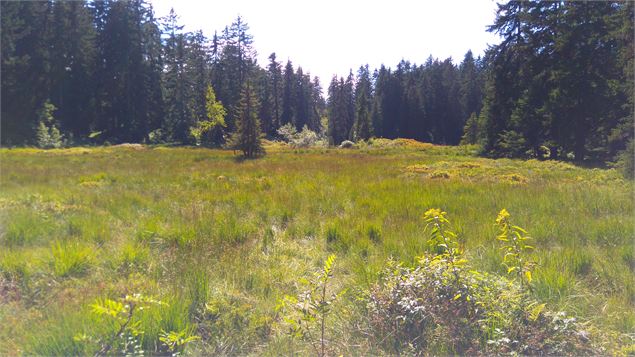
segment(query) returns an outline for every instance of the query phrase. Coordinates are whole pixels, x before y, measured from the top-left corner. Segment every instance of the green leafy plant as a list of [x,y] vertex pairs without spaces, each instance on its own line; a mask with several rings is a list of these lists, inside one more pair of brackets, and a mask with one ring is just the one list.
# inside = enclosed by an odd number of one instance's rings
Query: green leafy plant
[[501,248],[504,252],[503,260],[503,264],[507,269],[507,273],[516,275],[522,287],[529,287],[531,290],[532,276],[532,269],[535,264],[527,254],[535,248],[527,243],[531,239],[526,231],[522,228],[511,223],[509,211],[502,209],[499,213],[496,219],[496,224],[500,230],[497,239],[504,243]]
[[182,331],[174,331],[168,332],[162,331],[159,338],[160,341],[165,344],[173,357],[180,356],[184,349],[187,344],[200,339],[200,337],[198,336],[191,335],[187,329]]
[[[140,321],[132,321],[136,312],[153,305],[165,305],[165,303],[150,297],[146,297],[139,294],[127,295],[122,300],[99,299],[91,306],[92,312],[98,316],[106,318],[116,326],[113,334],[100,340],[101,347],[95,354],[95,356],[104,356],[108,354],[114,346],[120,344],[122,354],[126,355],[130,354],[135,355],[143,354],[139,340],[143,332],[140,328]],[[87,339],[86,335],[78,335],[76,338]]]
[[447,265],[457,283],[460,278],[460,270],[466,265],[467,260],[463,258],[463,252],[458,243],[456,234],[447,228],[450,222],[446,217],[447,213],[437,208],[427,210],[424,214],[424,219],[426,223],[426,230],[430,229],[430,238],[427,242],[437,250],[432,260],[432,264],[442,264]]
[[[584,333],[576,323],[561,312],[554,314],[546,309],[546,304],[535,301],[522,285],[524,281],[479,271],[469,267],[454,233],[449,228],[450,223],[445,212],[439,209],[430,209],[423,215],[430,233],[429,244],[435,249],[434,253],[421,256],[413,268],[397,262],[389,261],[378,282],[370,287],[367,302],[368,320],[371,326],[370,330],[379,346],[389,354],[406,354],[411,355],[446,354],[468,355],[477,353],[494,354],[575,354],[594,353]],[[509,271],[526,280],[531,275],[523,273],[529,271],[531,263],[526,254],[524,230],[511,224],[506,210],[502,210],[496,222],[502,227],[502,235],[509,243],[504,249],[512,252],[519,251],[518,256],[510,255],[505,263],[510,267],[521,266]]]
[[214,90],[211,85],[207,87],[206,98],[206,120],[200,120],[195,127],[190,128],[190,133],[195,139],[197,143],[212,144],[219,144],[222,137],[222,130],[226,127],[225,116],[227,115],[227,111],[223,106],[222,102],[216,100],[216,95]]
[[[305,282],[309,288],[296,297],[292,296],[285,296],[277,308],[279,310],[288,307],[292,310],[284,320],[290,327],[289,334],[295,338],[302,338],[308,340],[317,355],[321,357],[326,356],[326,338],[325,334],[327,317],[331,311],[331,306],[344,292],[328,294],[328,284],[333,275],[333,264],[335,260],[335,255],[330,255],[326,260],[323,267],[320,272],[316,273],[313,279]],[[316,337],[316,328],[318,336]]]

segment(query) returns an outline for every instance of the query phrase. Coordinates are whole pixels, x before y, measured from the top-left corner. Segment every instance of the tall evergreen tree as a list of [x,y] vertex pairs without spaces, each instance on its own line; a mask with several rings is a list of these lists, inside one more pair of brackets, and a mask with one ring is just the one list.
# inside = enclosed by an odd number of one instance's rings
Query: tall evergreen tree
[[355,100],[355,122],[353,132],[353,138],[356,140],[367,140],[373,135],[373,131],[371,118],[372,96],[372,90],[369,70],[368,65],[359,67],[357,81],[354,94]]
[[0,2],[2,47],[1,84],[1,140],[3,145],[11,145],[29,143],[34,143],[35,135],[38,119],[38,111],[49,98],[50,78],[50,44],[51,12],[53,3],[49,1],[27,2],[4,2]]
[[254,94],[253,86],[250,81],[246,81],[241,92],[241,98],[238,107],[237,113],[236,130],[233,134],[229,145],[234,149],[242,151],[243,155],[248,158],[252,158],[258,155],[264,154],[264,149],[261,142],[262,133],[261,129],[261,125],[257,115],[259,105],[255,92]]
[[282,68],[280,63],[276,61],[276,54],[272,53],[269,57],[268,74],[270,90],[270,98],[269,98],[272,115],[272,127],[275,128],[281,126],[281,105],[282,101],[281,97],[282,91]]
[[480,75],[478,66],[471,50],[469,50],[465,55],[463,60],[459,68],[459,77],[460,82],[459,93],[460,97],[459,100],[461,107],[461,114],[463,119],[466,120],[474,113],[477,117],[480,112],[480,107],[482,100],[481,95],[482,87],[480,79]]
[[88,135],[92,123],[95,119],[95,98],[93,77],[96,63],[95,33],[90,12],[83,2],[55,2],[53,6],[53,34],[51,40],[51,92],[50,97],[52,104],[57,107],[56,118],[60,121],[62,129],[77,138]]
[[186,71],[187,45],[186,35],[182,32],[183,26],[178,24],[178,17],[172,8],[169,15],[163,21],[163,33],[167,36],[164,45],[164,99],[166,107],[166,122],[164,127],[168,130],[168,138],[183,143],[191,143],[190,128],[196,125],[196,118],[194,114],[191,110],[191,106],[189,102],[192,84],[191,78]]
[[255,68],[255,57],[256,53],[252,46],[253,42],[253,38],[249,32],[249,26],[239,15],[236,20],[230,26],[225,28],[222,35],[223,46],[219,61],[219,67],[221,79],[216,85],[218,97],[229,108],[230,114],[228,118],[228,129],[234,130],[234,119],[237,115],[238,103],[244,82],[251,77],[253,69]]
[[289,123],[296,123],[295,102],[295,86],[296,86],[294,69],[290,60],[288,60],[283,73],[282,96],[280,124],[281,126]]
[[192,114],[196,120],[202,120],[206,119],[206,96],[209,86],[208,81],[210,77],[208,64],[210,63],[210,59],[208,55],[207,40],[200,30],[194,33],[190,33],[186,35],[187,40],[186,59],[186,72],[190,85],[190,98],[189,105]]

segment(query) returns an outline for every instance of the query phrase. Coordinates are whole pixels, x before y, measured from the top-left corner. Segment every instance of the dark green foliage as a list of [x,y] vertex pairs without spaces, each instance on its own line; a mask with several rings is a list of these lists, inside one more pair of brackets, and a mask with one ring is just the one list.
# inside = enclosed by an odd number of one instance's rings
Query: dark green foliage
[[327,109],[329,122],[328,123],[328,135],[331,144],[338,145],[343,141],[351,138],[355,109],[353,91],[353,77],[351,73],[345,82],[343,78],[333,77],[328,90],[328,102]]
[[[460,65],[456,67],[449,58],[443,61],[429,57],[423,65],[418,65],[402,60],[395,70],[381,66],[379,70],[374,71],[374,85],[370,89],[370,103],[362,107],[362,113],[366,111],[367,105],[373,134],[379,137],[395,138],[399,137],[416,139],[427,142],[450,144],[459,144],[466,120],[474,112],[477,116],[481,109],[481,96],[483,81],[481,59],[474,59],[469,51]],[[357,80],[357,88],[365,88],[367,71],[360,70]],[[359,110],[359,103],[365,103],[366,91],[355,91],[355,101]]]
[[618,156],[618,166],[622,172],[625,177],[632,179],[635,177],[635,142],[632,138],[628,143],[625,150],[621,152]]
[[151,8],[143,0],[125,2],[106,2],[103,9],[104,13],[98,20],[103,28],[98,28],[97,37],[99,62],[97,66],[96,85],[98,108],[97,118],[94,129],[102,132],[101,139],[113,142],[139,142],[147,138],[147,134],[158,125],[162,114],[160,110],[162,106],[160,80],[159,34]]
[[[552,152],[572,153],[577,161],[610,159],[618,147],[623,148],[627,138],[631,137],[633,108],[632,65],[633,29],[632,2],[523,2],[511,1],[500,5],[495,23],[490,27],[490,31],[496,32],[503,37],[502,43],[491,48],[487,56],[489,67],[484,103],[485,127],[483,138],[486,153],[496,156],[515,156],[536,155],[539,148],[548,142],[556,145]],[[625,128],[631,122],[629,133],[616,127]],[[517,141],[513,143],[511,133],[515,133]]]
[[370,76],[368,65],[360,67],[358,74],[358,78],[355,89],[355,123],[353,129],[353,139],[358,140],[367,140],[372,136],[373,132],[371,117],[371,106],[372,92]]
[[62,137],[58,128],[57,128],[55,120],[52,113],[58,109],[48,101],[46,101],[38,113],[39,121],[36,134],[37,136],[37,146],[41,148],[58,148],[62,146]]
[[28,143],[34,143],[37,124],[37,112],[41,105],[49,98],[50,53],[48,44],[51,39],[51,13],[53,5],[51,1],[39,1],[35,2],[0,2],[2,34],[1,43],[1,103],[1,140],[3,145],[12,145]]
[[250,82],[246,81],[243,89],[238,107],[236,121],[236,130],[233,134],[230,141],[230,145],[233,149],[242,151],[244,157],[248,158],[252,158],[265,153],[261,141],[262,133],[259,119],[258,118],[258,110],[259,104]]
[[163,30],[168,36],[164,45],[164,61],[165,69],[163,74],[165,107],[166,111],[165,116],[165,126],[170,134],[169,139],[179,142],[187,143],[191,143],[189,130],[195,123],[195,114],[188,102],[191,94],[190,90],[192,82],[186,71],[186,36],[181,31],[183,26],[177,24],[178,18],[172,9],[169,15],[164,19]]
[[464,133],[461,139],[461,144],[477,144],[480,136],[479,129],[479,119],[475,113],[472,113],[466,122],[464,129]]
[[[267,71],[256,64],[252,37],[247,24],[240,16],[219,35],[215,34],[210,42],[201,31],[185,33],[174,11],[159,21],[155,19],[151,5],[143,0],[124,1],[70,2],[2,2],[2,101],[1,140],[4,145],[36,144],[39,125],[38,110],[47,99],[56,107],[56,126],[62,135],[76,143],[169,142],[193,145],[196,141],[189,129],[206,120],[205,96],[209,85],[214,87],[217,97],[228,110],[227,131],[234,131],[241,89],[246,78],[253,78],[253,88],[261,104],[257,109],[264,131],[273,136],[281,124],[282,108],[282,73],[274,55]],[[301,129],[305,125],[317,132],[321,129],[320,120],[324,103],[318,81],[298,71],[297,75],[292,70],[289,74],[291,121]],[[211,140],[215,144],[225,141],[220,134]]]
[[274,52],[269,56],[270,62],[267,69],[267,78],[269,81],[269,99],[271,110],[271,128],[269,133],[272,134],[272,131],[281,126],[281,116],[282,108],[281,110],[282,98],[281,99],[282,91],[282,73],[281,64],[276,61],[276,54]]

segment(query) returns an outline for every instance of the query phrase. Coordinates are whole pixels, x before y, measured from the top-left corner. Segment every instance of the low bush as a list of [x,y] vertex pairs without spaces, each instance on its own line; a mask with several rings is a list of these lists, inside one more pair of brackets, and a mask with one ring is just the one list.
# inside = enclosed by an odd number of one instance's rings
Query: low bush
[[355,146],[355,145],[352,141],[346,140],[339,145],[339,148],[354,148]]
[[303,131],[298,132],[293,125],[289,123],[279,128],[277,132],[291,147],[296,148],[324,147],[328,146],[328,141],[324,136],[311,130],[305,125],[302,130]]
[[535,302],[527,288],[530,281],[530,266],[522,248],[516,249],[516,238],[520,247],[525,247],[525,239],[522,229],[509,223],[509,214],[503,209],[496,223],[502,228],[498,239],[504,242],[504,263],[516,279],[479,272],[470,268],[449,226],[449,222],[441,210],[429,210],[426,214],[427,225],[432,228],[430,242],[437,253],[420,257],[414,267],[407,267],[391,261],[387,265],[379,282],[370,289],[367,302],[371,330],[379,344],[379,348],[391,354],[402,354],[427,355],[432,353],[469,355],[476,354],[578,355],[595,353],[588,342],[587,334],[581,330],[575,319],[567,317],[564,312],[551,312],[546,309],[546,305]]

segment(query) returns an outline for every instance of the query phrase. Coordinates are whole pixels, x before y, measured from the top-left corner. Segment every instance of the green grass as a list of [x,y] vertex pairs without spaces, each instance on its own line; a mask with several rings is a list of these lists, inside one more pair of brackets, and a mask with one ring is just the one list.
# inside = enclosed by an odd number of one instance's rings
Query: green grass
[[504,274],[493,221],[502,207],[512,213],[515,223],[528,230],[536,246],[535,298],[548,304],[552,310],[564,310],[589,324],[595,344],[617,354],[634,343],[626,335],[635,331],[635,297],[633,242],[635,236],[633,182],[624,181],[616,170],[584,169],[566,163],[477,158],[474,147],[442,147],[404,141],[378,141],[375,145],[353,150],[324,149],[295,151],[272,145],[264,159],[237,161],[231,152],[196,148],[135,148],[115,147],[44,150],[28,149],[0,149],[1,171],[0,220],[0,287],[0,319],[10,323],[0,323],[0,355],[94,353],[72,337],[88,330],[92,319],[82,317],[97,297],[115,298],[136,292],[154,296],[168,303],[138,316],[146,331],[142,344],[147,351],[157,350],[160,331],[190,329],[203,338],[188,349],[196,353],[246,353],[267,354],[310,353],[307,345],[290,340],[275,306],[284,295],[298,293],[300,278],[312,275],[330,253],[339,256],[333,283],[350,290],[330,325],[333,347],[341,353],[376,353],[365,335],[352,321],[360,315],[355,293],[375,281],[389,257],[410,264],[428,248],[422,215],[431,206],[446,210],[472,264],[478,269]]

